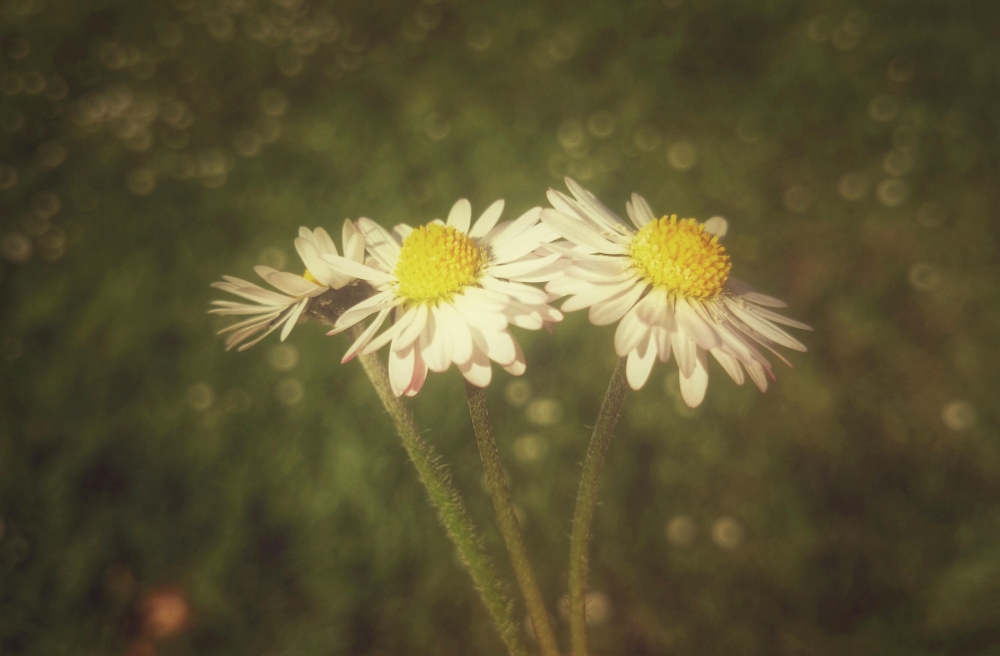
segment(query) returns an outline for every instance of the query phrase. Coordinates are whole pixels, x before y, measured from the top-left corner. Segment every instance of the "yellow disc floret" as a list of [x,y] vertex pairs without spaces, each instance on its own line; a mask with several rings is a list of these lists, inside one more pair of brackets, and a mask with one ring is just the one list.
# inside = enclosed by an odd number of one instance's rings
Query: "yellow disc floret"
[[641,229],[632,240],[629,251],[634,265],[652,285],[683,296],[702,299],[714,297],[721,292],[731,270],[730,259],[717,237],[706,232],[702,224],[693,219],[680,219],[674,215],[652,221]]
[[395,273],[399,282],[398,293],[408,300],[416,302],[431,302],[449,297],[461,290],[477,282],[486,261],[486,254],[470,237],[452,227],[435,223],[416,228],[403,240]]

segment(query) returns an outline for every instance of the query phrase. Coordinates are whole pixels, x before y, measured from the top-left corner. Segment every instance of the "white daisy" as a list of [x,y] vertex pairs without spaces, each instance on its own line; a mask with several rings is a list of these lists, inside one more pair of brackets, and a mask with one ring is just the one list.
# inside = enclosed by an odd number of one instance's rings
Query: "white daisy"
[[632,389],[640,389],[648,378],[655,358],[666,363],[673,351],[680,371],[681,393],[686,404],[694,408],[702,402],[708,384],[707,353],[711,353],[738,385],[744,382],[744,369],[761,391],[766,390],[772,368],[757,346],[761,346],[789,364],[773,347],[779,345],[803,352],[807,348],[776,324],[811,330],[807,325],[782,316],[767,308],[786,307],[785,303],[754,291],[750,286],[730,277],[730,260],[719,240],[726,232],[727,222],[719,216],[701,224],[693,219],[657,218],[641,195],[634,194],[625,207],[635,229],[627,225],[592,194],[567,177],[566,183],[574,198],[550,189],[547,195],[554,209],[543,210],[540,219],[569,241],[548,245],[549,249],[571,258],[573,263],[545,288],[557,296],[570,295],[561,308],[565,312],[589,307],[589,319],[596,325],[607,325],[620,320],[613,342],[618,356],[627,358],[626,376]]
[[[368,281],[378,293],[344,312],[331,334],[341,332],[374,314],[375,318],[349,349],[343,359],[345,363],[359,353],[369,354],[390,343],[389,372],[394,394],[414,396],[423,385],[428,371],[443,372],[454,362],[468,382],[484,388],[491,381],[490,359],[515,376],[526,370],[522,351],[507,329],[510,324],[529,329],[539,329],[562,319],[561,313],[548,305],[548,293],[524,283],[551,281],[562,265],[559,254],[535,255],[540,246],[559,237],[553,230],[538,222],[540,208],[534,208],[512,222],[497,223],[503,210],[503,200],[494,202],[471,227],[471,204],[463,198],[453,205],[446,224],[438,219],[416,229],[400,224],[391,233],[368,218],[357,221],[371,257],[366,265],[333,254],[322,257],[334,270]],[[392,312],[393,326],[375,336]]]
[[[253,304],[219,300],[213,301],[210,313],[224,315],[251,315],[248,319],[224,328],[219,334],[230,332],[225,343],[227,350],[238,345],[240,351],[247,350],[282,325],[281,342],[286,339],[311,299],[331,289],[340,289],[356,278],[334,270],[321,258],[325,255],[337,255],[337,249],[329,235],[322,227],[312,231],[302,226],[294,245],[307,268],[303,276],[281,271],[265,266],[256,266],[254,271],[282,293],[269,290],[239,278],[224,276],[225,282],[215,282],[212,286],[252,301]],[[364,239],[352,221],[346,219],[343,229],[344,257],[355,262],[362,263],[364,254]]]

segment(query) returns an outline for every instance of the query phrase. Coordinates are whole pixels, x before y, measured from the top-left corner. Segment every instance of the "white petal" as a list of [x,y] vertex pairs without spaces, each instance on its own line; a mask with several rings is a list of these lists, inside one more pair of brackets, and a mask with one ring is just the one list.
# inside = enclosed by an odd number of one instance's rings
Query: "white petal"
[[486,310],[497,311],[503,310],[509,304],[509,299],[506,295],[476,287],[468,287],[462,291],[461,295],[465,296],[469,300]]
[[479,245],[498,247],[515,239],[534,226],[538,223],[541,208],[535,207],[526,212],[512,222],[498,225],[479,241]]
[[468,234],[471,222],[471,203],[466,199],[460,199],[452,207],[447,220],[447,225],[455,228],[464,234]]
[[744,373],[738,359],[730,353],[726,352],[724,348],[715,348],[710,351],[715,358],[737,384],[742,385],[744,381]]
[[749,307],[741,306],[739,302],[728,297],[724,297],[725,306],[749,327],[756,332],[773,342],[794,350],[803,351],[807,350],[804,344],[797,340],[780,328],[761,318]]
[[474,350],[468,326],[454,308],[447,303],[440,303],[436,317],[440,322],[436,325],[446,338],[446,343],[451,360],[460,366],[471,358]]
[[349,259],[363,264],[364,258],[365,244],[363,236],[353,221],[347,219],[344,223],[342,233],[344,256]]
[[435,372],[442,372],[447,370],[451,363],[448,353],[448,344],[449,336],[440,329],[439,308],[432,308],[428,321],[427,328],[421,337],[421,343],[427,343],[421,351],[429,369]]
[[[221,335],[230,332],[239,332],[250,326],[261,326],[261,328],[282,315],[284,309],[269,311],[266,313],[258,313],[258,315],[242,321],[227,326],[219,330],[216,334]],[[233,336],[230,336],[227,341],[231,340]]]
[[638,347],[641,342],[649,340],[650,328],[639,320],[636,315],[636,305],[623,316],[616,329],[614,340],[615,353],[620,357],[625,357]]
[[694,340],[686,335],[683,331],[678,330],[672,333],[672,349],[682,376],[690,376],[695,366],[697,351],[697,346]]
[[501,365],[503,369],[513,376],[520,376],[526,371],[526,362],[522,350],[516,341],[514,341],[515,352],[515,356],[512,362],[505,365]]
[[500,311],[485,309],[463,295],[456,295],[452,300],[452,304],[462,317],[464,321],[470,325],[486,330],[502,330],[506,328],[507,322],[505,315]]
[[631,278],[624,281],[612,284],[594,284],[586,285],[583,291],[569,299],[561,306],[564,313],[603,303],[620,296],[631,292],[637,288],[641,291],[645,289],[647,285],[643,280],[636,278]]
[[574,219],[567,215],[550,209],[546,209],[541,212],[541,219],[553,228],[562,237],[575,244],[579,244],[593,249],[601,254],[623,255],[627,254],[627,249],[622,245],[610,241],[585,223]]
[[652,345],[648,331],[645,337],[636,348],[628,353],[626,365],[626,377],[631,388],[635,390],[641,389],[647,380],[656,357],[656,348]]
[[663,328],[657,327],[652,329],[652,339],[655,343],[660,361],[665,363],[669,360],[671,353],[671,332]]
[[733,295],[754,303],[759,305],[782,308],[787,307],[786,303],[778,299],[756,292],[752,286],[740,280],[730,277],[726,284],[727,290]]
[[755,384],[761,392],[765,392],[768,387],[768,383],[767,376],[765,372],[770,373],[770,369],[764,364],[756,360],[748,363],[744,363],[747,372]]
[[308,304],[308,299],[303,299],[292,311],[284,322],[284,327],[280,335],[280,341],[284,342],[291,331],[297,323],[300,316]]
[[547,255],[544,257],[531,257],[506,264],[502,264],[490,267],[489,271],[491,276],[513,280],[525,275],[529,275],[558,261],[563,256],[559,255]]
[[669,331],[672,327],[674,322],[674,312],[666,292],[663,288],[654,288],[636,305],[636,317],[644,324],[648,326],[658,326]]
[[[549,225],[540,224],[528,229],[517,238],[503,243],[495,243],[489,246],[492,262],[496,264],[503,264],[517,260],[539,249],[550,242],[560,237]],[[545,256],[549,255],[551,251],[545,250]]]
[[384,345],[397,338],[397,336],[411,324],[417,311],[414,307],[403,311],[401,315],[399,309],[396,310],[396,319],[395,323],[381,334],[372,340],[362,349],[361,353],[367,355],[375,352]]
[[469,237],[477,240],[486,236],[496,225],[504,209],[504,200],[500,199],[491,204],[482,214],[477,220],[468,233]]
[[325,292],[327,288],[313,283],[301,276],[287,272],[278,271],[262,265],[255,267],[255,271],[270,284],[285,293],[298,297],[319,295]]
[[387,290],[362,301],[345,311],[335,322],[334,330],[327,334],[336,334],[343,331],[372,314],[386,308],[396,307],[403,303],[403,299],[396,297],[392,290]]
[[486,353],[490,359],[502,365],[507,365],[513,362],[517,352],[513,338],[506,330],[498,331],[486,331],[475,328],[470,329],[475,347]]
[[397,224],[391,231],[392,236],[401,244],[413,231],[413,227],[405,224]]
[[399,350],[408,347],[418,339],[425,328],[428,318],[429,311],[425,304],[419,304],[412,312],[412,318],[409,324],[393,341],[392,349]]
[[698,348],[694,366],[689,376],[681,372],[680,383],[680,388],[682,397],[687,405],[692,408],[697,407],[703,401],[707,387],[708,381],[708,373],[705,352]]
[[705,231],[709,234],[716,236],[721,240],[726,235],[728,228],[728,222],[724,217],[716,216],[709,219],[703,224]]
[[408,389],[413,378],[416,350],[412,345],[411,347],[400,351],[390,349],[388,371],[392,388],[395,395],[400,396]]
[[719,343],[719,339],[712,326],[703,319],[691,306],[699,301],[689,301],[682,297],[678,297],[675,302],[674,309],[674,318],[678,326],[702,348],[707,349],[716,347]]
[[568,177],[565,180],[567,187],[577,199],[581,206],[591,217],[600,219],[617,232],[624,233],[628,231],[620,217],[609,209],[590,192]]
[[608,300],[592,305],[588,313],[589,320],[595,325],[608,325],[618,320],[634,305],[646,288],[646,283],[642,281],[637,281],[632,288]]
[[394,271],[399,255],[400,245],[384,227],[367,218],[358,218],[357,224],[364,238],[369,253],[382,264],[386,271]]
[[539,304],[547,302],[549,296],[542,290],[522,283],[499,280],[489,275],[483,275],[479,282],[483,289],[500,293],[528,304]]
[[367,345],[375,333],[383,324],[391,309],[387,308],[380,311],[372,323],[367,327],[346,352],[342,359],[341,363],[346,363],[355,357],[359,351]]
[[404,390],[404,394],[411,397],[416,395],[422,387],[426,379],[428,367],[422,356],[421,350],[414,348],[414,371],[409,386]]
[[228,292],[264,305],[283,307],[294,303],[296,299],[261,287],[253,283],[237,278],[229,276],[224,276],[226,282],[216,282],[211,284],[212,287]]
[[813,330],[811,326],[783,316],[777,313],[761,307],[754,307],[752,310],[754,314],[764,319],[791,327],[803,330],[811,331]]
[[395,276],[375,269],[348,258],[334,255],[322,255],[322,259],[336,271],[353,277],[371,282],[374,284],[388,284],[396,281]]
[[459,368],[465,378],[472,384],[479,387],[485,387],[489,385],[492,373],[488,357],[482,352],[477,349],[474,349],[468,360],[459,364]]
[[646,200],[640,195],[633,193],[631,197],[631,202],[627,202],[626,206],[627,212],[634,225],[640,229],[652,221],[656,218]]

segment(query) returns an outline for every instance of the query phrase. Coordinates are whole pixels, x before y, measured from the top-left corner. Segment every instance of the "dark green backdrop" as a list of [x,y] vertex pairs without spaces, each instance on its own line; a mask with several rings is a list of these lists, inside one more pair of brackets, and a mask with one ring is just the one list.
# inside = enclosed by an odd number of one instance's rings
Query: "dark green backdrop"
[[[816,327],[767,394],[735,385],[715,365],[706,403],[692,412],[679,401],[675,365],[658,367],[644,390],[629,395],[607,465],[595,527],[591,582],[610,613],[593,628],[595,649],[618,655],[997,654],[1000,642],[1000,504],[998,223],[1000,138],[1000,11],[995,1],[705,1],[536,3],[432,1],[178,0],[156,3],[94,0],[1,0],[0,22],[0,654],[501,654],[502,648],[358,364],[338,364],[348,341],[307,322],[282,346],[274,336],[245,353],[225,353],[206,310],[222,273],[253,279],[252,264],[302,269],[291,243],[300,225],[338,230],[345,217],[416,223],[445,215],[456,198],[469,197],[477,213],[502,196],[510,217],[544,201],[544,190],[571,174],[617,209],[637,190],[660,212],[727,219],[735,275],[791,303],[790,315]],[[523,387],[497,369],[489,393],[503,457],[547,601],[555,615],[564,591],[569,519],[588,432],[614,363],[610,328],[596,329],[573,314],[550,335],[518,333],[529,359]],[[430,443],[442,454],[492,548],[502,555],[457,372],[432,376],[412,405]],[[172,628],[169,609],[188,610],[186,622]]]

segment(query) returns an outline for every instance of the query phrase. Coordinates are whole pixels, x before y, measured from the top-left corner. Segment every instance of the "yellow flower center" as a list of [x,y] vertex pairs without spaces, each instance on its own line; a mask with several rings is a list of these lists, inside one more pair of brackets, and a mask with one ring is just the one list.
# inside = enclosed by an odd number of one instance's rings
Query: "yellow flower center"
[[486,253],[469,237],[455,228],[434,223],[414,229],[403,241],[395,271],[399,284],[398,293],[408,300],[416,302],[431,302],[449,297],[468,286],[476,283],[486,262]]
[[714,297],[721,292],[731,270],[730,259],[717,237],[706,232],[702,224],[693,219],[677,219],[676,215],[652,221],[641,229],[634,237],[629,247],[629,252],[634,265],[652,285],[683,296],[703,299]]

